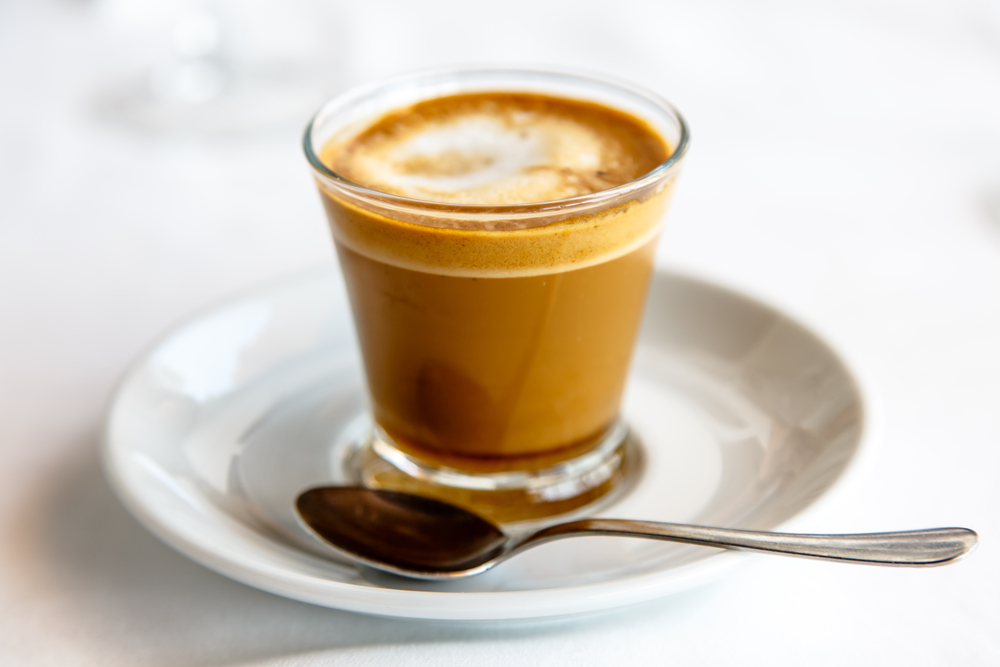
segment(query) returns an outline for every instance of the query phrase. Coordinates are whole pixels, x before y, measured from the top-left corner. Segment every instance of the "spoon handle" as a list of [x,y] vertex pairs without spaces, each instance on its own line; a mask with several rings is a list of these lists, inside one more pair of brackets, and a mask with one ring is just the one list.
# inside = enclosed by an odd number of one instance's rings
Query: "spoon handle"
[[970,552],[976,545],[978,537],[974,531],[963,528],[941,528],[909,531],[861,534],[817,535],[762,532],[631,520],[587,519],[550,527],[535,534],[522,545],[527,546],[575,535],[612,535],[654,539],[739,550],[745,550],[852,562],[899,566],[929,566],[946,564]]

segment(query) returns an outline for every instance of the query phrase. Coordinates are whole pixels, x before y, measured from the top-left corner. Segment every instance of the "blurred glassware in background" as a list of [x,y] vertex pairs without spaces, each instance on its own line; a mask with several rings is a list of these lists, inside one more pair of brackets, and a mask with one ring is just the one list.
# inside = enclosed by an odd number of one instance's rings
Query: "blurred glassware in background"
[[240,135],[267,131],[292,122],[299,127],[321,102],[342,87],[345,77],[343,38],[332,5],[318,0],[285,0],[279,3],[246,0],[99,0],[95,6],[114,34],[121,38],[123,69],[114,73],[113,83],[99,93],[97,106],[101,117],[119,125],[149,132],[207,135]]

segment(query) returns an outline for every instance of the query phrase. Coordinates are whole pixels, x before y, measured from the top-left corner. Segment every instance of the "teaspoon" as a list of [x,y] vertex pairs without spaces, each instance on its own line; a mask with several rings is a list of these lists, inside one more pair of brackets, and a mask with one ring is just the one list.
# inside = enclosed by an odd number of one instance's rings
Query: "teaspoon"
[[762,532],[644,521],[591,518],[554,525],[525,536],[510,536],[479,515],[441,501],[399,492],[353,487],[328,486],[307,490],[296,499],[296,509],[303,524],[336,551],[370,567],[408,577],[431,580],[454,579],[481,573],[522,551],[556,539],[586,535],[637,537],[724,548],[849,562],[899,566],[927,566],[948,564],[973,550],[979,538],[974,531],[963,528],[942,528],[899,532],[829,535],[814,535]]

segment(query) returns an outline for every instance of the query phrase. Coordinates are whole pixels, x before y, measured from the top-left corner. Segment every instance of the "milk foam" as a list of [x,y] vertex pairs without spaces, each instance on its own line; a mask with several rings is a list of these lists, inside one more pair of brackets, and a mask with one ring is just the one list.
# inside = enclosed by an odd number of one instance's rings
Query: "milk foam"
[[[608,189],[647,174],[669,156],[669,148],[662,138],[642,121],[614,109],[582,101],[526,94],[486,93],[432,99],[388,114],[353,136],[332,141],[323,149],[320,159],[336,173],[369,188],[420,200],[459,204],[495,205],[545,202]],[[665,172],[662,177],[617,198],[559,208],[546,207],[544,215],[507,216],[502,212],[441,211],[419,204],[404,206],[339,187],[337,181],[319,181],[334,237],[342,246],[379,262],[426,273],[466,277],[502,278],[550,274],[597,265],[641,248],[656,240],[673,187],[675,172]]]
[[[636,160],[635,138],[630,135],[623,138],[620,119],[601,116],[595,121],[596,113],[582,103],[540,103],[535,96],[465,96],[434,101],[388,116],[360,135],[333,148],[328,159],[335,172],[370,188],[415,199],[462,204],[496,205],[517,204],[557,200],[604,190],[637,178],[654,166],[659,160]],[[649,131],[629,118],[633,135],[649,137]],[[617,113],[601,107],[604,116]]]

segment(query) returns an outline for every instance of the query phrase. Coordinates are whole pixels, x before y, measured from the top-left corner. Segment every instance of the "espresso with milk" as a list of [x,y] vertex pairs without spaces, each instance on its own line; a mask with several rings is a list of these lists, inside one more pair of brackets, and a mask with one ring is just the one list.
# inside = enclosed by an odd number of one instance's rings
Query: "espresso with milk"
[[360,201],[348,191],[320,187],[339,254],[356,323],[376,421],[403,451],[467,471],[516,459],[518,468],[574,456],[599,440],[616,418],[652,270],[654,247],[674,181],[623,202],[580,208],[575,199],[628,183],[655,169],[670,156],[670,146],[642,120],[611,108],[589,102],[531,94],[496,92],[441,97],[393,111],[326,145],[319,158],[343,179],[391,195],[385,202]]

